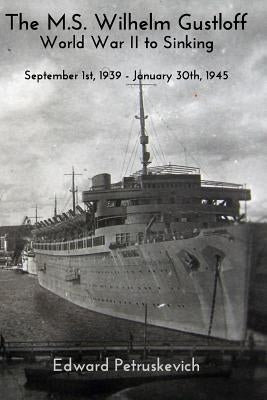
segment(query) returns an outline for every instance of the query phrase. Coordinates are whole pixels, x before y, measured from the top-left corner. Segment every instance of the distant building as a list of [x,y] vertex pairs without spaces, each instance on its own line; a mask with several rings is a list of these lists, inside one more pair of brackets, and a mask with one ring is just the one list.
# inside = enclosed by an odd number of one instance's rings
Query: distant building
[[0,227],[0,255],[3,255],[7,253],[12,257],[18,257],[23,249],[25,243],[31,236],[31,231],[33,228],[33,226],[28,224],[28,225],[1,226]]

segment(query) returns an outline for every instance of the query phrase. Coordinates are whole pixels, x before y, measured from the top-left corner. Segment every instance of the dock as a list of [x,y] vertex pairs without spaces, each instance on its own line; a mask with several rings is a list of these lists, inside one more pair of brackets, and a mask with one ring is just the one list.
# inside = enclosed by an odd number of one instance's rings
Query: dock
[[148,356],[161,357],[183,356],[188,357],[204,356],[208,355],[217,358],[227,357],[231,359],[242,358],[255,358],[267,361],[267,341],[257,341],[252,344],[247,342],[235,343],[220,343],[212,340],[210,343],[207,339],[205,342],[159,342],[153,341],[146,343],[137,341],[132,343],[125,341],[105,341],[101,342],[89,341],[60,341],[16,342],[6,342],[4,353],[2,349],[1,356],[9,360],[15,359],[34,360],[40,358],[71,357],[75,359],[81,359],[84,357],[94,358],[100,360],[106,357],[121,357],[128,358],[130,353],[132,357],[144,357]]
[[[0,354],[0,364],[2,359],[3,366],[8,368],[15,363],[19,363],[24,366],[25,379],[27,389],[37,389],[51,392],[74,393],[99,393],[103,392],[112,393],[126,388],[148,383],[161,381],[180,380],[191,378],[229,378],[241,372],[242,376],[248,375],[252,379],[258,367],[267,364],[267,341],[263,341],[239,343],[220,342],[212,339],[197,340],[163,342],[155,341],[97,341],[62,341],[6,342]],[[116,359],[126,365],[133,363],[146,366],[150,364],[170,365],[187,363],[198,364],[202,366],[196,371],[187,372],[183,371],[166,370],[147,373],[146,370],[131,371],[115,368]],[[70,369],[53,370],[54,361],[59,361],[61,366],[70,364]],[[76,370],[74,365],[93,365],[93,367],[87,371]],[[94,367],[107,364],[111,368],[100,370]]]

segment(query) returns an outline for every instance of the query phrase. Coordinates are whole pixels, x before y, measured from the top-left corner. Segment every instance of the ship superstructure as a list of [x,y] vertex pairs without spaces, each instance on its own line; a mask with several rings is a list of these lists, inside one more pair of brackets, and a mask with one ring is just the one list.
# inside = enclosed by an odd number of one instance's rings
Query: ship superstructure
[[244,217],[240,212],[240,202],[250,200],[250,191],[241,185],[203,180],[198,168],[173,165],[149,167],[148,138],[146,132],[141,81],[139,85],[142,161],[142,170],[116,183],[112,183],[110,174],[105,173],[93,176],[91,189],[82,192],[86,210],[74,204],[73,210],[36,224],[34,248],[38,270],[38,278],[41,285],[69,301],[91,310],[126,319],[143,322],[146,314],[148,323],[178,330],[233,340],[243,340],[246,332],[247,305],[251,254],[249,225],[244,222]]

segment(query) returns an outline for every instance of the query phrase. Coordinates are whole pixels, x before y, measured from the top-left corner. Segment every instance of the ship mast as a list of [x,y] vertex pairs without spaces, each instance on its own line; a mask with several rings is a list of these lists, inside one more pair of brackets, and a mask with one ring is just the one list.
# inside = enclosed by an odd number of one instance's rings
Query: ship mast
[[57,198],[55,193],[55,195],[54,202],[55,200],[54,207],[54,217],[57,217]]
[[35,223],[37,226],[38,218],[38,207],[36,203],[35,212]]
[[54,217],[55,219],[58,215],[58,199],[60,199],[60,197],[58,198],[56,194],[55,192],[54,197],[48,199],[54,200],[54,210],[53,215],[54,213]]
[[[142,84],[141,75],[142,77],[141,71],[140,69],[139,74],[140,76],[138,85],[139,87],[139,94],[140,112],[140,116],[136,116],[135,118],[140,120],[140,143],[142,147],[142,160],[141,162],[143,166],[142,171],[142,175],[147,175],[148,170],[147,166],[150,164],[149,157],[150,159],[150,154],[147,150],[147,145],[149,141],[149,137],[146,134],[145,125],[145,121],[147,118],[147,116],[145,116],[144,107],[143,96],[143,92],[142,90],[143,86],[155,86],[155,84]],[[128,86],[137,86],[137,84],[128,84]]]
[[[138,117],[140,120],[140,129],[141,127],[140,136],[140,143],[142,146],[142,159],[143,171],[143,175],[147,175],[147,167],[150,162],[149,163],[150,154],[147,150],[146,146],[148,143],[149,139],[145,132],[145,120],[147,117],[144,112],[143,96],[141,79],[139,79],[139,92],[140,112],[140,116]],[[140,73],[141,75],[141,70]]]
[[35,208],[35,215],[31,217],[27,217],[30,218],[34,218],[35,220],[35,225],[37,225],[38,219],[44,218],[40,216],[38,216],[38,205],[36,204],[34,208]]
[[74,167],[72,167],[72,173],[70,174],[63,174],[66,175],[71,175],[72,177],[72,186],[70,190],[70,191],[72,194],[73,211],[74,215],[75,215],[76,204],[76,200],[75,195],[77,191],[77,188],[75,188],[75,175],[83,175],[79,173],[75,173],[74,171]]
[[75,176],[74,167],[72,167],[72,189],[71,187],[70,192],[72,193],[73,207],[73,211],[75,215],[75,210],[76,206],[75,197],[76,192],[75,185]]

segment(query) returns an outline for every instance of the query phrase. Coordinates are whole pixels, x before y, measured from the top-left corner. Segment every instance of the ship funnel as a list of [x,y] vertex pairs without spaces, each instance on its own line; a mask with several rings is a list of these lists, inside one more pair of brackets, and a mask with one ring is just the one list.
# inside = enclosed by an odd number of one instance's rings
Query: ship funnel
[[92,189],[95,190],[109,190],[111,187],[111,175],[106,173],[102,174],[99,174],[93,177],[92,180]]

